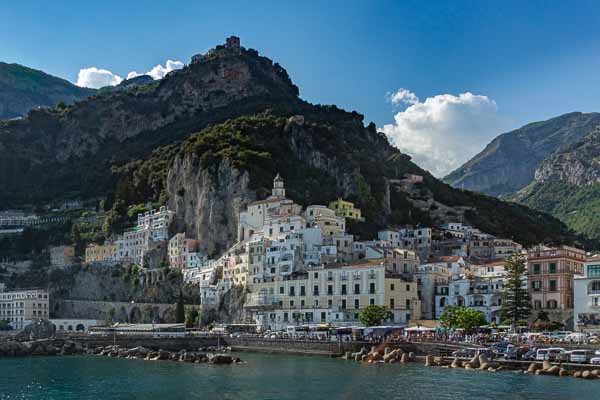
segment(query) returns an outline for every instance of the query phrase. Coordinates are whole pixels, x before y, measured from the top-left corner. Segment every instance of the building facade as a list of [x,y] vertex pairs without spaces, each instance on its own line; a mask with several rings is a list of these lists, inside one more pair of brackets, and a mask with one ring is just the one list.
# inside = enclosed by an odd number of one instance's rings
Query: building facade
[[573,318],[573,301],[574,297],[573,282],[575,275],[582,275],[586,256],[585,251],[573,247],[563,246],[556,248],[537,246],[527,252],[528,289],[534,316],[538,314],[535,310],[545,310],[551,319],[562,322],[567,326],[571,325]]
[[49,296],[47,290],[37,289],[30,289],[28,290],[0,291],[0,320],[4,320],[8,322],[11,327],[15,330],[21,330],[35,319],[49,319]]
[[596,256],[588,259],[584,266],[584,271],[583,275],[574,277],[574,327],[577,331],[581,331],[591,333],[600,333],[600,257]]

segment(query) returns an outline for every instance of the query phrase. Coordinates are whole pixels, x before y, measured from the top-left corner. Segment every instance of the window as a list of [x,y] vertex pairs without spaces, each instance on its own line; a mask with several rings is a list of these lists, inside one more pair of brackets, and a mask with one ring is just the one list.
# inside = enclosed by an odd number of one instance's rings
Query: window
[[326,312],[321,312],[321,322],[326,322]]
[[534,292],[539,292],[541,289],[541,281],[532,281],[531,283],[531,287]]
[[294,307],[294,301],[292,300],[289,301],[290,307]]
[[359,299],[355,299],[354,302],[354,307],[355,309],[359,309],[360,307],[360,303]]
[[405,305],[405,307],[407,310],[411,308],[410,305],[410,301],[411,300],[407,299]]
[[354,287],[354,294],[360,294],[360,284],[355,284]]
[[306,294],[305,286],[300,286],[300,296],[305,296]]
[[390,309],[394,309],[395,307],[395,300],[396,299],[392,298],[390,300]]
[[369,304],[372,305],[376,304],[375,303],[375,299],[374,298],[370,298],[369,300]]
[[346,309],[346,299],[342,299],[341,303],[341,307],[342,309]]
[[318,277],[318,272],[314,272],[314,278],[317,279]]
[[345,284],[344,283],[341,287],[341,293],[342,295],[346,295],[347,293],[347,288]]
[[406,291],[410,291],[410,284],[407,284],[406,287]]
[[313,295],[318,296],[319,294],[319,287],[318,285],[314,285],[313,291]]
[[327,276],[327,278],[330,282],[333,279],[332,272],[333,271],[328,271]]
[[327,294],[329,295],[333,295],[333,287],[332,285],[328,285],[327,290]]
[[549,283],[549,290],[552,291],[556,291],[557,289],[557,281],[555,280],[550,280]]
[[395,284],[390,284],[390,290],[393,291],[395,290]]
[[556,273],[557,266],[556,263],[550,263],[549,266],[549,271],[547,272],[552,273]]
[[590,278],[595,278],[600,277],[600,264],[595,264],[597,265],[588,265],[587,268],[587,277]]
[[281,285],[279,293],[282,294],[284,294],[284,287],[282,286]]
[[374,294],[375,292],[375,283],[373,282],[371,282],[369,288],[369,292],[370,294]]
[[295,286],[290,286],[289,291],[289,296],[295,296]]
[[539,264],[533,264],[533,274],[540,274],[541,272],[541,265]]
[[328,299],[328,307],[332,307],[332,300],[330,299]]
[[301,307],[304,308],[305,306],[305,300],[301,300]]

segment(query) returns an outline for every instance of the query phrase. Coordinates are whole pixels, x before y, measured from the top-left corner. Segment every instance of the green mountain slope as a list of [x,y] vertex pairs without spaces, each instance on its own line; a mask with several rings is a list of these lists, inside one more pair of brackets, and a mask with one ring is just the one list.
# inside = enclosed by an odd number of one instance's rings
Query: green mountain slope
[[544,159],[568,145],[577,141],[593,130],[600,122],[600,113],[585,113],[574,112],[544,121],[532,123],[510,132],[500,135],[487,145],[485,149],[459,168],[447,176],[443,180],[454,187],[495,195],[505,195],[513,193],[533,182],[535,170]]
[[[210,251],[221,249],[234,240],[234,228],[239,209],[249,202],[265,196],[277,171],[284,176],[292,198],[302,204],[325,203],[340,195],[355,201],[367,219],[367,223],[354,225],[351,230],[359,235],[372,234],[376,229],[389,224],[431,224],[460,219],[493,234],[514,239],[526,245],[542,242],[571,243],[577,239],[558,219],[520,205],[506,203],[491,197],[451,188],[411,162],[410,157],[399,152],[373,124],[365,126],[362,115],[335,107],[310,104],[299,98],[299,91],[282,67],[251,49],[231,51],[219,46],[214,51],[159,81],[125,90],[96,95],[67,108],[36,110],[22,120],[0,123],[0,207],[17,207],[23,204],[43,204],[69,194],[86,199],[105,197],[109,231],[125,224],[130,206],[151,201],[165,203],[175,210],[178,228],[207,244]],[[398,182],[405,173],[422,174],[425,182],[406,191]]]
[[43,106],[53,107],[60,102],[70,104],[77,100],[83,99],[93,94],[95,90],[76,86],[65,80],[47,74],[41,71],[25,67],[18,64],[9,64],[0,62],[0,119],[8,119],[23,116],[33,108]]
[[535,179],[532,183],[514,195],[513,199],[523,204],[542,211],[550,213],[563,221],[572,229],[592,239],[600,239],[600,126],[583,138],[543,161],[536,170]]

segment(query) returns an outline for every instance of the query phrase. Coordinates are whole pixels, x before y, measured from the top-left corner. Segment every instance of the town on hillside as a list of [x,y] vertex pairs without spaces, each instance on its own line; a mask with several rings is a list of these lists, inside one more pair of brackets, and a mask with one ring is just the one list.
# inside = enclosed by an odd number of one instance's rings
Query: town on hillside
[[[228,292],[234,288],[244,288],[243,318],[234,322],[257,326],[263,330],[279,331],[295,325],[325,324],[332,327],[361,326],[360,312],[371,305],[384,306],[389,310],[388,325],[407,327],[439,319],[448,306],[461,306],[481,312],[488,324],[495,326],[504,324],[501,313],[503,294],[507,280],[506,262],[514,255],[520,255],[526,259],[527,274],[522,286],[528,290],[532,319],[540,312],[566,329],[597,332],[599,321],[595,318],[600,291],[600,260],[579,249],[565,246],[551,248],[541,245],[527,249],[510,239],[498,238],[460,222],[447,223],[434,227],[388,227],[369,240],[358,240],[345,229],[348,220],[364,221],[361,210],[342,198],[332,199],[328,205],[310,205],[303,207],[286,197],[285,180],[278,174],[274,179],[270,197],[250,203],[239,215],[236,243],[216,259],[199,251],[199,243],[182,232],[169,235],[169,229],[174,213],[165,206],[139,214],[135,226],[106,242],[89,244],[85,249],[85,264],[96,269],[119,265],[126,268],[135,265],[150,271],[164,265],[181,272],[184,282],[195,287],[200,314],[221,308]],[[13,329],[20,330],[33,320],[50,317],[48,292],[43,289],[8,291],[3,284],[0,288],[0,319],[8,322]],[[58,246],[51,249],[52,265],[68,265],[74,257],[74,246]],[[38,219],[14,214],[0,215],[0,226],[18,226],[14,219],[22,219],[21,225],[35,223]],[[58,319],[54,323],[58,330],[85,330],[98,321],[83,320],[79,323],[66,323]],[[419,177],[411,176],[406,179],[417,181]],[[165,258],[157,263],[157,254]]]

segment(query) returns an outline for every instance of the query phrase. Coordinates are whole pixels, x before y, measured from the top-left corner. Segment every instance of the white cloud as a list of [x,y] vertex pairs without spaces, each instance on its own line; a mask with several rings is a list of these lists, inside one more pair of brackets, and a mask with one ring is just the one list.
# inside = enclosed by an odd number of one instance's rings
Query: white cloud
[[473,94],[469,92],[462,93],[457,96],[449,94],[443,94],[428,98],[421,102],[415,94],[404,88],[388,96],[393,104],[403,103],[409,105],[406,109],[397,113],[394,118],[395,123],[386,125],[381,129],[395,146],[405,153],[409,154],[417,164],[438,177],[442,177],[461,165],[484,148],[485,145],[499,133],[509,128],[507,122],[499,116],[496,102],[486,96]]
[[[119,84],[123,79],[119,75],[115,74],[108,70],[93,67],[87,68],[81,69],[78,74],[77,85],[79,86],[93,88],[99,88],[105,86],[114,86]],[[180,69],[184,67],[184,63],[180,61],[167,60],[164,66],[159,64],[154,67],[146,73],[142,74],[135,71],[132,71],[127,74],[127,80],[141,75],[149,75],[155,80],[164,78],[168,73],[174,70]]]
[[79,71],[76,85],[83,87],[96,88],[100,88],[106,86],[113,86],[119,84],[123,79],[119,76],[115,74],[108,70],[103,69],[99,69],[95,67],[88,68],[84,68]]
[[[184,67],[184,63],[180,61],[167,60],[165,66],[157,65],[144,74],[150,76],[155,80],[160,79],[167,75],[171,71],[180,69]],[[127,79],[129,79],[143,74],[140,74],[135,71],[131,71],[127,76]]]
[[408,105],[413,105],[419,103],[419,98],[412,92],[406,89],[401,88],[397,92],[388,94],[389,99],[392,104],[395,105],[403,104]]

